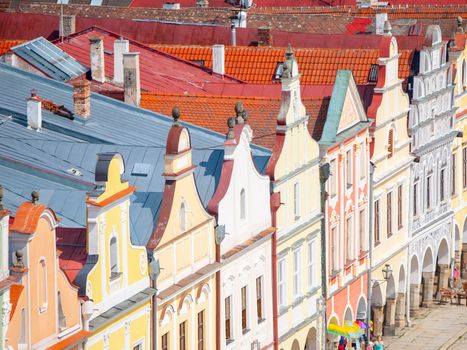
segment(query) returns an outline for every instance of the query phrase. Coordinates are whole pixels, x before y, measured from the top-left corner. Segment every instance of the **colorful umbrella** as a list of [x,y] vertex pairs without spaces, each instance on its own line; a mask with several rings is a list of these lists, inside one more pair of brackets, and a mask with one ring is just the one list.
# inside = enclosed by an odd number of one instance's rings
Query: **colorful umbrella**
[[360,320],[356,320],[355,323],[356,324],[362,329],[367,329],[368,327],[368,325],[364,322]]
[[349,337],[349,335],[347,331],[344,327],[336,325],[337,324],[329,324],[327,331],[330,334],[332,334],[340,336]]
[[344,327],[343,327],[347,332],[348,333],[350,338],[357,339],[361,336],[362,336],[363,332],[361,328],[352,321],[347,321],[344,321]]

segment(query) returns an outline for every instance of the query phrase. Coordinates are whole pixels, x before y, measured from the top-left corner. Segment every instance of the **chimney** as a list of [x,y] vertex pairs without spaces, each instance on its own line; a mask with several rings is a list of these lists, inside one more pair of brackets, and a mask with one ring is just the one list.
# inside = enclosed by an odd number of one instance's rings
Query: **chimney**
[[213,69],[213,72],[222,75],[226,74],[225,73],[225,49],[224,45],[214,45],[212,48]]
[[391,32],[392,28],[390,23],[387,19],[384,23],[383,32],[384,35],[388,35],[391,36],[392,34]]
[[384,33],[384,24],[387,20],[388,18],[387,13],[377,13],[376,16],[376,25],[375,23],[376,30],[376,34],[379,35],[383,35]]
[[234,23],[231,23],[231,45],[235,47],[236,45],[236,28]]
[[35,90],[31,90],[31,96],[27,100],[27,117],[28,129],[33,129],[40,132],[42,125],[42,104],[40,99],[37,95]]
[[123,85],[123,54],[129,52],[129,42],[130,41],[121,39],[119,40],[115,40],[114,43],[114,83],[118,84],[119,85]]
[[75,15],[62,15],[60,19],[60,37],[64,37],[72,34],[76,31],[75,29],[76,19]]
[[267,27],[261,27],[257,29],[258,43],[259,46],[272,46],[272,35],[271,28]]
[[209,7],[209,1],[207,0],[196,0],[196,7],[206,8]]
[[92,79],[102,83],[105,82],[105,73],[104,50],[103,41],[102,37],[91,37],[90,40],[90,49],[91,71]]
[[247,26],[247,12],[243,10],[240,10],[238,14],[238,27],[242,28],[246,28]]
[[129,52],[123,54],[123,63],[124,85],[124,102],[138,106],[140,102],[141,97],[140,86],[140,80],[139,57],[139,52]]
[[91,90],[90,86],[91,84],[88,80],[82,79],[80,80],[76,80],[73,84],[73,93],[74,113],[79,116],[83,118],[89,118],[91,115]]

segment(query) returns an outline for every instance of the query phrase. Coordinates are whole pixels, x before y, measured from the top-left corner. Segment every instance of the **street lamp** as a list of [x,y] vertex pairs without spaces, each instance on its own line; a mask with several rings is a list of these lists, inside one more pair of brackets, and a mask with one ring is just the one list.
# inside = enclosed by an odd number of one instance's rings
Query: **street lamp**
[[385,264],[385,266],[382,271],[384,280],[387,281],[391,278],[393,270],[392,269],[389,264]]

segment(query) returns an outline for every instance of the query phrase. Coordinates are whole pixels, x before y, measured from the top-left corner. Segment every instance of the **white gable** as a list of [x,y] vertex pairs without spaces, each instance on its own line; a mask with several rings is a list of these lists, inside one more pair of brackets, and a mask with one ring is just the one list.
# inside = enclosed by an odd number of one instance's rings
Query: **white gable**
[[351,92],[348,88],[345,98],[341,116],[337,132],[337,134],[355,125],[361,121],[356,105]]

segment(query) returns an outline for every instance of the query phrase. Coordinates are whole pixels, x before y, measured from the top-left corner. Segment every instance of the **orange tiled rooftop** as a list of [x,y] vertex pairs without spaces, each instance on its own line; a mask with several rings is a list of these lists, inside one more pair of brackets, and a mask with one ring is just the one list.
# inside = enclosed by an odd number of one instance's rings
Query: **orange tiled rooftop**
[[25,42],[25,40],[12,40],[0,39],[0,55],[2,55],[6,53],[10,50],[10,48],[21,44]]

